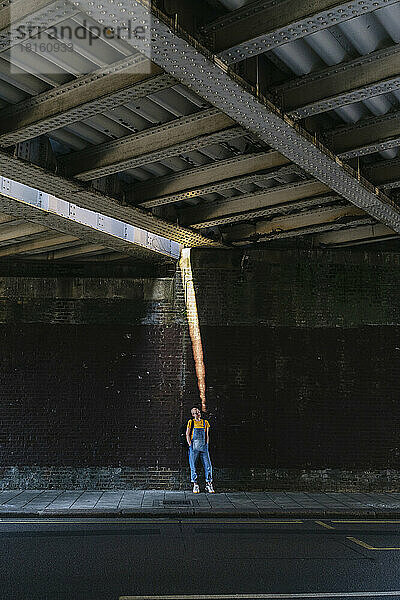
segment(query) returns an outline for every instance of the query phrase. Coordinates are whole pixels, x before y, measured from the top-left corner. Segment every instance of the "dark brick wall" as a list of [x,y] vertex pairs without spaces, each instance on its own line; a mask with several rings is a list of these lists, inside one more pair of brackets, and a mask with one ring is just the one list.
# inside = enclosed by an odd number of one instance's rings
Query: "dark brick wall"
[[7,276],[0,277],[0,482],[1,487],[128,487],[137,486],[166,487],[179,485],[181,450],[177,443],[182,414],[182,381],[188,380],[188,389],[194,390],[192,358],[185,351],[187,327],[181,293],[177,293],[174,277],[159,278],[99,277],[92,272],[86,277],[67,277],[65,272],[53,273],[46,271],[41,277]]
[[[398,489],[400,452],[398,403],[400,360],[400,254],[369,252],[266,251],[222,251],[196,250],[192,252],[192,266],[206,367],[208,414],[212,427],[211,449],[218,489]],[[186,457],[177,444],[178,426],[199,399],[179,273],[154,279],[123,269],[104,272],[68,272],[67,268],[40,267],[33,277],[19,265],[17,273],[0,264],[0,487],[75,487],[98,488],[161,487],[175,488],[189,485]]]
[[[264,475],[268,469],[280,472],[304,471],[306,483],[314,485],[319,476],[307,478],[307,473],[329,469],[336,474],[331,484],[335,490],[341,481],[337,473],[349,470],[365,473],[364,486],[369,486],[368,473],[378,470],[398,470],[400,459],[398,394],[400,390],[398,374],[400,370],[400,280],[399,255],[356,252],[280,251],[218,252],[205,250],[193,253],[192,262],[205,353],[209,409],[215,424],[215,463],[231,472],[239,466],[249,474],[253,469],[274,487],[278,478]],[[298,488],[302,486],[296,474]]]

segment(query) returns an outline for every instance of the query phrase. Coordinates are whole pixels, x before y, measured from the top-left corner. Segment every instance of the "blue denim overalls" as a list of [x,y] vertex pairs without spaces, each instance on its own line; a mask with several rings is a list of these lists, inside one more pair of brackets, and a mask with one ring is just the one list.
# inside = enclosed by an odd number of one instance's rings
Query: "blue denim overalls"
[[196,462],[200,454],[204,466],[206,482],[212,482],[212,467],[209,454],[208,445],[206,442],[205,427],[205,421],[203,418],[202,423],[202,427],[195,428],[193,422],[192,439],[191,447],[189,445],[189,462],[191,473],[191,482],[197,482]]

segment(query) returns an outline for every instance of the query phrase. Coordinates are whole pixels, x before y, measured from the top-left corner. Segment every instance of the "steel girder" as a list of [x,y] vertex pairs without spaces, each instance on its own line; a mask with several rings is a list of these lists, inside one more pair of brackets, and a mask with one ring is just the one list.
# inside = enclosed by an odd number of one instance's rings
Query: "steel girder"
[[367,225],[346,229],[339,231],[333,231],[317,235],[312,239],[316,244],[334,246],[350,246],[378,242],[394,238],[399,238],[398,234],[394,233],[391,229],[380,223],[376,223],[372,225]]
[[387,189],[400,187],[400,158],[396,158],[391,160],[383,160],[365,168],[366,176],[377,185],[381,186]]
[[65,172],[81,180],[88,181],[114,173],[151,163],[186,152],[208,146],[219,141],[225,141],[233,139],[245,134],[242,128],[233,126],[235,122],[217,109],[211,108],[183,117],[179,118],[157,127],[152,127],[139,133],[130,135],[85,149],[81,151],[70,153],[60,158],[59,162]]
[[135,184],[132,190],[132,196],[136,204],[166,197],[174,197],[183,193],[191,193],[192,190],[200,187],[218,185],[222,181],[227,183],[236,177],[245,176],[261,171],[279,168],[283,165],[288,165],[288,169],[292,167],[287,159],[276,151],[268,151],[241,155],[191,169],[175,174],[157,178],[141,184]]
[[21,238],[24,238],[32,235],[44,233],[44,232],[48,231],[48,227],[35,223],[25,222],[17,224],[11,222],[0,226],[0,243]]
[[240,213],[218,218],[214,218],[207,221],[197,223],[192,225],[192,228],[197,229],[225,225],[230,225],[246,221],[258,219],[268,219],[271,217],[279,215],[281,216],[298,212],[311,210],[318,207],[333,205],[344,205],[346,201],[342,200],[339,196],[329,195],[328,196],[307,198],[299,201],[286,202],[278,205],[255,210],[250,213]]
[[378,95],[394,91],[400,88],[399,66],[400,62],[400,43],[389,48],[371,53],[348,62],[337,65],[299,77],[289,82],[276,87],[272,93],[278,98],[281,108],[294,119],[300,119],[331,110]]
[[317,233],[317,232],[348,227],[350,223],[354,225],[359,224],[368,224],[373,221],[370,217],[366,216],[361,210],[353,206],[331,206],[329,207],[319,207],[314,210],[310,210],[306,212],[281,216],[265,221],[235,225],[224,233],[224,240],[232,243],[255,239],[260,240],[294,237],[300,235]]
[[[96,244],[89,244],[87,245],[82,245],[70,248],[63,248],[51,250],[51,256],[52,260],[75,257],[79,256],[96,255],[106,253],[110,251],[100,245]],[[126,255],[119,254],[117,258],[121,258]]]
[[204,227],[204,223],[214,224],[215,220],[235,214],[242,213],[242,219],[243,221],[243,212],[251,220],[253,211],[301,199],[308,198],[326,193],[330,191],[325,185],[315,180],[309,180],[273,187],[262,191],[244,195],[221,201],[202,204],[199,206],[184,209],[179,212],[179,219],[182,224]]
[[52,231],[53,237],[48,237],[44,239],[39,239],[27,240],[27,241],[0,247],[0,257],[10,256],[20,254],[28,253],[30,254],[43,253],[75,244],[80,243],[78,238],[71,236],[58,234]]
[[290,165],[269,172],[265,174],[261,173],[253,174],[226,180],[216,183],[197,188],[193,188],[186,191],[142,202],[139,205],[145,208],[149,208],[184,201],[191,200],[207,194],[216,193],[221,193],[229,189],[234,189],[241,186],[246,186],[250,184],[256,184],[260,185],[272,179],[279,180],[286,175],[291,175],[295,173],[299,174],[300,169],[295,165]]
[[344,159],[362,156],[396,147],[400,145],[400,111],[396,111],[378,117],[374,116],[362,120],[356,124],[339,127],[329,132],[324,133],[324,139],[330,147]]
[[15,33],[19,25],[28,23],[33,28],[38,28],[42,31],[77,14],[79,10],[73,3],[66,0],[33,0],[17,0],[14,2],[9,2],[5,7],[3,2],[0,11],[0,53],[9,49],[20,42]]
[[396,3],[397,0],[372,0],[344,2],[340,0],[315,0],[294,3],[290,0],[284,0],[278,4],[269,0],[259,0],[229,13],[202,28],[207,44],[223,61],[229,64],[243,60],[271,50],[281,45],[333,26],[350,19]]
[[211,54],[196,41],[178,27],[175,22],[164,15],[146,0],[120,0],[117,4],[112,0],[105,0],[98,6],[87,0],[77,0],[75,4],[100,23],[104,23],[114,19],[122,25],[126,24],[128,19],[134,22],[147,24],[150,36],[141,41],[127,35],[123,39],[135,49],[139,50],[173,76],[233,119],[241,125],[342,196],[374,217],[400,232],[400,211],[395,202],[364,179],[358,178],[355,172],[321,145],[317,143],[289,117],[283,114],[265,98],[256,94],[256,90],[234,75],[222,61]]
[[[195,232],[173,224],[163,220],[142,209],[123,205],[115,199],[92,189],[76,180],[67,179],[0,150],[0,172],[3,176],[14,179],[23,184],[30,186],[32,182],[42,191],[53,195],[68,202],[72,200],[79,206],[106,215],[187,246],[198,246],[221,247],[221,245]],[[132,253],[132,244],[73,222],[54,215],[55,226],[50,225],[53,215],[33,208],[32,217],[41,213],[39,222],[43,222],[43,214],[45,219],[49,219],[49,227],[68,233],[75,233],[74,227],[79,225],[77,237],[80,237],[82,232],[87,231],[90,236],[89,241],[105,243],[104,245],[118,251]],[[16,202],[19,209],[18,216],[26,217],[23,211],[24,206],[28,211],[29,205]],[[7,201],[4,196],[0,208],[7,214]],[[67,227],[60,229],[59,225],[66,221]],[[29,217],[29,220],[37,221],[37,217],[33,218]],[[116,244],[110,245],[114,239]]]
[[[53,130],[90,117],[135,99],[142,98],[150,94],[172,86],[177,82],[170,76],[162,73],[161,69],[151,63],[141,55],[137,55],[91,73],[80,77],[73,81],[0,111],[0,145],[4,147],[47,133]],[[144,67],[146,72],[142,73],[144,62],[148,63]]]

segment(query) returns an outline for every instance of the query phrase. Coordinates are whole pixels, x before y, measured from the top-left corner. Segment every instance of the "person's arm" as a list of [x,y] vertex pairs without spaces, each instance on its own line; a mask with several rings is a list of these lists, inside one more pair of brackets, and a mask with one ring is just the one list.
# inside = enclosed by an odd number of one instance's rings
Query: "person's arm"
[[[191,428],[188,423],[186,433],[186,437],[188,445],[191,446],[192,441],[191,438]],[[190,424],[190,421],[189,422]]]
[[210,428],[209,423],[207,427],[206,425],[205,432],[206,444],[209,444],[209,430]]

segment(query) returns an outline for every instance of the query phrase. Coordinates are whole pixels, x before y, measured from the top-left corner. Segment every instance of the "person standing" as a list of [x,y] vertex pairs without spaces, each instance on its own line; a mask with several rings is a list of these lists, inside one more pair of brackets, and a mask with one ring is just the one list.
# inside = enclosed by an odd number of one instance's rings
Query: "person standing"
[[206,492],[210,493],[214,493],[212,482],[212,467],[209,454],[209,432],[210,426],[208,421],[201,418],[201,411],[195,406],[191,411],[192,418],[188,422],[186,432],[186,437],[189,448],[189,462],[191,473],[191,480],[193,484],[193,493],[199,493],[200,489],[197,480],[196,462],[200,455],[204,466],[206,483]]

